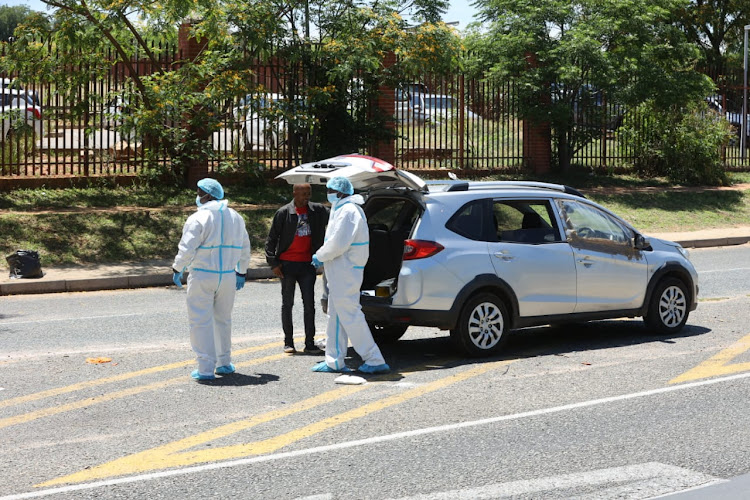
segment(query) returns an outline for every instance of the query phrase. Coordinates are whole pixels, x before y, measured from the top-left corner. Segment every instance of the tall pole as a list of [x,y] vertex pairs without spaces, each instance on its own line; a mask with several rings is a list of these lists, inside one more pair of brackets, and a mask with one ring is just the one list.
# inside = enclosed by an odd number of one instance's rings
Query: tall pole
[[743,104],[741,122],[740,144],[741,152],[741,157],[743,164],[746,158],[747,136],[747,101],[748,79],[748,32],[750,29],[750,25],[744,25],[744,52],[743,75]]

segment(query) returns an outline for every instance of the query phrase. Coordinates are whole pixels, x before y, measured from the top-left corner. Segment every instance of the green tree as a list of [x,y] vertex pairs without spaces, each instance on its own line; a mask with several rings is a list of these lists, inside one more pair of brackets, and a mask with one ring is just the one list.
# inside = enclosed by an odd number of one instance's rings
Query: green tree
[[[294,131],[289,138],[294,153],[308,160],[331,151],[350,151],[389,133],[383,124],[388,118],[366,105],[358,111],[347,105],[351,93],[359,88],[365,98],[373,95],[379,84],[399,80],[398,73],[416,67],[439,68],[455,55],[459,40],[443,23],[429,23],[410,30],[398,12],[414,8],[395,1],[354,2],[347,0],[276,1],[166,0],[162,2],[91,0],[42,0],[54,8],[54,30],[39,17],[26,25],[0,62],[2,69],[54,84],[56,92],[66,97],[73,114],[86,114],[100,97],[84,91],[92,78],[104,77],[116,61],[125,66],[131,83],[124,89],[114,89],[130,109],[122,124],[122,131],[137,130],[143,134],[144,153],[154,158],[166,155],[172,159],[172,171],[179,180],[185,177],[187,166],[204,161],[213,152],[208,143],[211,135],[230,114],[240,96],[258,97],[268,90],[255,75],[254,69],[276,59],[291,67],[284,75],[277,75],[288,103],[305,103],[275,109]],[[179,24],[191,19],[191,34],[206,44],[196,60],[167,66],[161,61],[160,45],[151,42],[174,41]],[[135,56],[149,60],[155,72],[147,76],[140,75],[131,62]],[[441,11],[441,0],[421,0],[422,15],[427,17]],[[387,53],[398,53],[400,62],[392,67],[383,65]],[[440,42],[437,50],[429,45]],[[54,50],[42,50],[45,44]]]
[[[384,115],[370,105],[376,96],[381,85],[395,86],[413,74],[446,71],[456,60],[461,43],[456,34],[442,22],[426,22],[416,27],[409,26],[400,13],[413,11],[418,18],[433,19],[445,9],[443,0],[429,0],[416,3],[334,0],[311,0],[278,4],[267,2],[241,2],[228,10],[228,21],[238,29],[231,35],[236,43],[255,57],[272,54],[294,65],[283,80],[283,92],[290,101],[303,97],[310,111],[302,120],[300,116],[287,118],[297,127],[291,147],[302,146],[301,157],[306,160],[343,152],[361,150],[379,139],[387,139],[393,135],[385,123],[393,117]],[[385,65],[388,54],[397,55],[397,63],[391,66]],[[300,144],[293,143],[297,138],[301,138]]]
[[726,63],[742,65],[742,58],[744,34],[744,26],[750,23],[750,3],[745,0],[692,0],[677,11],[677,18],[689,41],[701,48],[706,64],[711,68],[722,70],[726,69]]
[[633,168],[640,177],[665,177],[677,184],[712,185],[727,185],[729,182],[722,164],[721,152],[735,135],[729,122],[710,110],[704,100],[689,104],[685,109],[655,107],[653,101],[645,101],[639,108],[639,115],[647,118],[634,123],[626,119],[624,126],[617,131],[620,141],[636,152],[636,158]]
[[26,18],[31,14],[31,10],[25,6],[12,6],[2,5],[0,8],[0,41],[7,41],[12,36],[15,29],[19,24],[23,23]]
[[[477,54],[470,67],[475,72],[497,79],[513,78],[517,83],[518,92],[511,97],[517,101],[520,117],[538,124],[549,123],[552,129],[557,165],[563,171],[567,171],[574,153],[600,131],[576,122],[573,102],[598,93],[628,109],[649,98],[659,107],[678,109],[686,103],[700,99],[709,92],[712,85],[708,78],[694,71],[699,50],[688,42],[674,21],[674,13],[682,4],[680,0],[634,0],[628,3],[617,0],[578,0],[570,2],[551,0],[478,0],[479,16],[486,24],[486,30],[470,34],[466,44]],[[601,122],[597,114],[594,108],[593,122]]]

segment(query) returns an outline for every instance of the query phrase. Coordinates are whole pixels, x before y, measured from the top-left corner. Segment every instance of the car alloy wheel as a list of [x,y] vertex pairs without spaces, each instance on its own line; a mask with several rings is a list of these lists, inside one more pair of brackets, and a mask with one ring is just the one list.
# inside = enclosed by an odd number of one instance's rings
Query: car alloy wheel
[[662,321],[666,326],[671,327],[679,325],[686,312],[686,298],[678,286],[672,286],[664,290],[659,302],[659,315]]
[[460,316],[457,328],[451,331],[451,335],[468,354],[474,356],[488,356],[498,351],[507,336],[508,321],[507,308],[501,299],[492,293],[482,293],[470,299],[465,305]]
[[686,287],[682,281],[676,278],[667,278],[657,285],[652,296],[647,315],[645,318],[646,324],[651,328],[655,329],[658,333],[667,334],[674,333],[680,330],[686,322],[689,314],[688,305],[689,297]]

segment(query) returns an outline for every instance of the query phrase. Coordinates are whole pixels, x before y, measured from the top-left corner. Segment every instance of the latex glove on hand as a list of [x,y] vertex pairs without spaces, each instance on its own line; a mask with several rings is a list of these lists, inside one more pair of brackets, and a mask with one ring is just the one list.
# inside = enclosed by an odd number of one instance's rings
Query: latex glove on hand
[[317,269],[323,266],[323,263],[320,261],[319,260],[316,255],[313,255],[311,264]]
[[246,280],[246,276],[245,274],[241,274],[236,272],[236,290],[238,291],[242,289],[245,285]]
[[173,277],[172,279],[174,283],[178,288],[182,288],[183,286],[181,281],[183,274],[183,272],[179,272],[173,269]]

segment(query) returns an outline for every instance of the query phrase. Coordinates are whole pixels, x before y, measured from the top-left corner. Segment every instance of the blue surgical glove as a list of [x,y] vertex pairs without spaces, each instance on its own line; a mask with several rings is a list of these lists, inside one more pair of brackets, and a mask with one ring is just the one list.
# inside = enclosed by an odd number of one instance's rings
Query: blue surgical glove
[[241,290],[245,285],[246,280],[246,276],[245,274],[241,274],[236,272],[236,290]]
[[323,263],[318,259],[316,255],[313,255],[311,264],[317,269],[323,266]]
[[175,285],[179,288],[182,288],[183,284],[182,286],[181,280],[183,275],[183,272],[179,272],[173,269],[173,281]]

